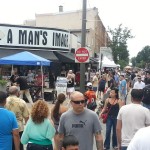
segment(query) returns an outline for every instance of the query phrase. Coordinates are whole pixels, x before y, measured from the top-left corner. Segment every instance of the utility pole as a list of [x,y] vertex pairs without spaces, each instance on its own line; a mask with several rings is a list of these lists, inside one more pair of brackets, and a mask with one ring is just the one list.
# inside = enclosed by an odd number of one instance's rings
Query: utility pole
[[[82,15],[82,30],[81,34],[82,32],[81,47],[85,47],[86,43],[86,10],[87,0],[83,0],[83,4]],[[84,93],[85,91],[85,63],[80,63],[80,92]]]

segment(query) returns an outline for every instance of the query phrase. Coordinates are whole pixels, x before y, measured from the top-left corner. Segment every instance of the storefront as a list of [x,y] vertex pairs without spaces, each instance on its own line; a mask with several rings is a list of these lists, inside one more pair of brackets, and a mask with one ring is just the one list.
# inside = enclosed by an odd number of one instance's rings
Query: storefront
[[[70,48],[70,34],[68,31],[60,29],[51,28],[33,27],[27,26],[23,26],[4,24],[0,24],[0,58],[14,54],[24,51],[28,51],[32,53],[40,56],[50,60],[54,63],[50,66],[55,69],[55,65],[59,66],[61,62],[59,59],[54,53],[54,51],[68,53]],[[5,73],[10,70],[10,66],[5,67],[1,66],[1,74]],[[6,67],[7,71],[4,69]]]

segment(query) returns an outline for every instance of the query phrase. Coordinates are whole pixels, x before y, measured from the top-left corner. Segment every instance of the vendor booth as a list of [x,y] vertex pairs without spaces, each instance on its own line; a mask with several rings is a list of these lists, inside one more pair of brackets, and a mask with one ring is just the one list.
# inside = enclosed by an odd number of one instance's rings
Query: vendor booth
[[[0,64],[7,65],[7,64],[11,64],[12,66],[12,71],[13,69],[13,65],[27,65],[40,66],[41,68],[42,78],[43,76],[43,66],[50,66],[51,61],[46,59],[39,56],[26,51],[19,53],[5,57],[1,58],[0,60]],[[44,85],[42,82],[42,85],[39,90],[41,89],[42,95],[42,97],[44,92],[43,88],[43,84]],[[41,81],[43,82],[43,80]]]
[[118,67],[117,66],[114,61],[109,59],[105,56],[104,55],[102,62],[102,68],[107,67],[114,68]]

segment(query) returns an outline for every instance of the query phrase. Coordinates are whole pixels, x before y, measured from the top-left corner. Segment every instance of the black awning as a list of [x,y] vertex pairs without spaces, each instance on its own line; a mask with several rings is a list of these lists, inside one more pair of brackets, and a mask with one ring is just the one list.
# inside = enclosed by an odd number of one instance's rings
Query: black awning
[[46,59],[53,61],[59,61],[59,60],[56,56],[53,51],[44,51],[40,50],[42,51],[31,51],[31,53],[38,55]]
[[22,50],[8,49],[10,50],[6,49],[0,49],[0,58],[15,54],[20,52],[27,51],[28,51],[39,56],[52,61],[60,61],[58,59],[53,52],[54,51],[50,51],[38,50],[31,50],[33,51],[29,50],[31,51],[27,50]]
[[56,55],[60,62],[67,63],[75,63],[75,59],[74,54],[70,52],[66,53],[65,52],[63,53],[64,52],[59,52],[55,51],[54,54]]
[[90,57],[90,63],[99,63],[98,59],[93,57]]
[[[69,53],[65,52],[62,52],[54,51],[55,56],[56,55],[60,62],[67,63],[75,63],[75,58],[74,53],[68,52]],[[89,63],[96,63],[94,64],[99,63],[97,58],[91,57],[90,58]]]

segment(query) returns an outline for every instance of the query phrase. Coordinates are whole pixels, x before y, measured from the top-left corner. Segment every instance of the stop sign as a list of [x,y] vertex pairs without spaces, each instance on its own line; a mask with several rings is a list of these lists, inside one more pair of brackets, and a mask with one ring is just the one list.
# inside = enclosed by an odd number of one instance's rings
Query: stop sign
[[82,48],[77,49],[75,53],[75,62],[78,63],[88,63],[89,61],[89,52],[86,48],[82,47]]

